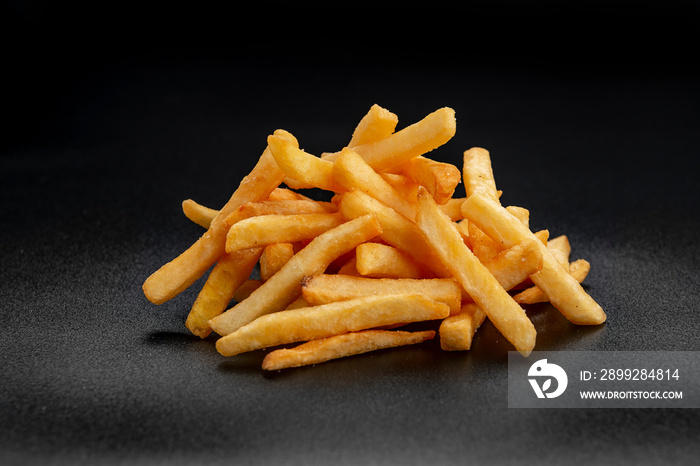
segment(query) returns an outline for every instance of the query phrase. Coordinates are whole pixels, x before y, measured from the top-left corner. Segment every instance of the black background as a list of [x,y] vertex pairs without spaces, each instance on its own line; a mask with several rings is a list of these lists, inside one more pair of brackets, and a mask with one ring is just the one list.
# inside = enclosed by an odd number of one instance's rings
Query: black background
[[293,5],[277,2],[223,11],[209,3],[181,6],[110,2],[100,4],[14,1],[4,7],[2,138],[0,142],[0,284],[0,461],[4,464],[330,464],[580,464],[691,464],[700,452],[700,418],[695,410],[519,410],[507,408],[507,352],[512,349],[489,323],[483,324],[469,353],[441,353],[437,341],[269,375],[259,369],[264,352],[222,359],[212,341],[189,336],[183,321],[202,281],[165,305],[154,306],[143,297],[140,286],[149,274],[190,245],[202,231],[182,216],[180,202],[189,197],[212,207],[222,206],[264,149],[266,136],[279,127],[291,131],[309,153],[337,150],[348,141],[355,125],[374,102],[398,114],[400,128],[445,105],[457,111],[457,136],[430,156],[460,166],[463,151],[475,145],[489,149],[503,202],[530,208],[532,227],[570,236],[573,258],[586,258],[593,266],[584,286],[609,314],[607,324],[594,328],[573,326],[548,305],[529,306],[541,350],[699,350],[698,190],[696,184],[700,117],[696,37],[698,8],[694,2],[488,2],[449,7],[438,5],[407,6],[365,2],[329,6],[321,2]]

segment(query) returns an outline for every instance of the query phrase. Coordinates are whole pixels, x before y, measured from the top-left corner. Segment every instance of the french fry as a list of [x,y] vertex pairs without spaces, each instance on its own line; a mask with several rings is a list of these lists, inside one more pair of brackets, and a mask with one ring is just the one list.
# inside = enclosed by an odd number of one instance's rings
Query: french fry
[[258,248],[244,250],[222,255],[210,272],[189,313],[185,325],[190,331],[201,338],[205,338],[213,331],[207,321],[224,312],[232,300],[237,289],[247,280],[261,255],[262,250]]
[[[278,187],[284,178],[284,174],[277,165],[270,151],[267,147],[263,152],[254,168],[241,182],[238,187],[216,217],[212,221],[208,230],[192,245],[174,259],[162,266],[155,272],[147,278],[143,285],[143,290],[147,299],[155,304],[161,304],[175,297],[202,276],[218,259],[225,251],[225,243],[228,230],[223,227],[224,220],[232,212],[245,203],[266,199],[273,190]],[[279,130],[274,133],[279,137],[289,141],[292,145],[296,144],[296,139],[290,134],[284,131]]]
[[359,274],[363,276],[378,278],[425,278],[431,275],[426,271],[424,267],[417,263],[408,256],[392,246],[380,243],[371,242],[361,244],[356,247],[356,257],[355,267]]
[[[562,266],[545,246],[541,244],[540,248],[543,258],[543,269],[531,276],[532,281],[544,292],[548,299],[567,319],[576,324],[583,325],[597,325],[603,323],[606,319],[605,313],[599,304],[585,292],[576,279]],[[514,245],[527,238],[533,238],[533,234],[527,227],[498,203],[478,193],[467,198],[462,207],[463,213],[470,223],[474,223],[493,239],[506,247]]]
[[296,145],[283,137],[273,134],[268,137],[268,145],[273,156],[277,164],[287,177],[293,180],[297,180],[307,187],[312,187],[335,192],[342,192],[344,189],[333,179],[333,163],[309,153],[301,149]]
[[461,174],[459,169],[450,163],[439,162],[423,156],[418,156],[403,162],[398,168],[399,172],[408,176],[418,184],[427,189],[439,205],[446,204],[452,197],[456,188],[461,181]]
[[271,371],[317,364],[344,357],[356,355],[378,350],[421,343],[434,337],[436,332],[429,330],[412,332],[392,330],[363,330],[310,341],[289,349],[284,348],[275,350],[267,354],[263,360],[262,365],[263,370]]
[[[377,171],[384,171],[417,156],[423,155],[443,145],[453,137],[456,131],[455,113],[453,109],[446,107],[432,112],[421,120],[392,134],[385,138],[374,142],[352,147],[354,151],[361,155],[365,161]],[[339,152],[326,154],[323,158],[330,161],[335,160]]]
[[570,267],[569,266],[569,259],[571,251],[570,243],[566,235],[561,235],[551,239],[547,243],[547,247],[558,261],[566,268]]
[[452,221],[456,222],[462,220],[464,218],[461,212],[461,204],[464,202],[465,198],[451,198],[444,203],[439,205],[440,209],[449,216]]
[[[533,286],[526,289],[515,295],[514,294],[514,299],[521,304],[532,304],[549,301],[547,297],[537,286]],[[590,270],[590,263],[583,259],[579,259],[571,263],[569,272],[580,284],[584,281]]]
[[220,211],[202,205],[191,199],[187,199],[182,202],[183,212],[188,219],[201,226],[207,229],[210,227],[212,221]]
[[347,148],[342,150],[333,164],[333,179],[346,190],[357,189],[384,203],[412,221],[415,217],[415,206],[404,198],[353,150]]
[[280,270],[257,289],[251,293],[249,297],[213,319],[209,322],[213,330],[222,336],[228,334],[259,317],[283,309],[301,295],[301,281],[303,277],[323,272],[332,261],[364,242],[380,234],[382,230],[379,222],[372,215],[366,215],[347,222],[323,233],[314,239],[305,247],[293,256]]
[[353,147],[378,141],[383,139],[393,134],[398,123],[398,117],[393,113],[383,108],[376,104],[373,104],[367,114],[360,120],[353,133],[352,137],[347,147]]
[[249,278],[236,289],[233,296],[233,300],[238,302],[242,301],[248,297],[253,291],[261,286],[264,280],[258,279],[251,279]]
[[242,249],[257,247],[263,247],[270,244],[284,242],[294,242],[313,239],[322,233],[342,224],[345,220],[340,213],[313,213],[311,214],[281,215],[266,215],[251,217],[240,221],[232,225],[228,232],[226,242],[226,252],[231,252]]
[[441,349],[445,351],[462,351],[470,349],[475,334],[477,330],[486,318],[486,314],[474,303],[466,303],[461,307],[460,312],[449,316],[442,321],[439,328],[439,334]]
[[318,274],[304,278],[302,285],[302,295],[309,305],[316,305],[368,296],[392,294],[419,294],[436,301],[445,303],[449,308],[451,313],[459,312],[461,301],[461,287],[455,280],[446,278],[442,279],[369,278],[365,277],[357,277],[342,275]]
[[509,290],[521,283],[527,278],[542,269],[543,261],[537,239],[526,239],[512,247],[504,250],[485,263],[483,264],[505,290]]
[[437,302],[420,295],[380,295],[291,310],[286,310],[261,316],[216,341],[216,348],[223,356],[231,356],[245,352],[302,341],[315,340],[345,333],[397,324],[443,319],[449,315],[449,309],[446,304]]
[[267,280],[278,271],[288,262],[295,253],[294,243],[286,242],[275,243],[269,244],[263,248],[262,255],[259,262],[260,268],[260,276],[263,281]]
[[528,355],[535,346],[536,330],[523,309],[512,298],[464,243],[460,234],[448,216],[441,212],[427,190],[420,190],[418,198],[417,224],[445,266],[468,293],[476,304],[483,310],[498,330],[521,354]]
[[371,214],[375,216],[382,226],[383,233],[378,237],[388,244],[409,255],[412,259],[426,267],[437,276],[444,277],[451,276],[442,263],[435,255],[417,225],[385,204],[360,191],[352,190],[343,195],[339,208],[341,213],[347,218],[354,218],[364,215]]
[[465,190],[468,197],[475,193],[481,193],[496,200],[500,199],[497,192],[489,151],[480,147],[475,147],[468,150],[463,153],[463,174]]

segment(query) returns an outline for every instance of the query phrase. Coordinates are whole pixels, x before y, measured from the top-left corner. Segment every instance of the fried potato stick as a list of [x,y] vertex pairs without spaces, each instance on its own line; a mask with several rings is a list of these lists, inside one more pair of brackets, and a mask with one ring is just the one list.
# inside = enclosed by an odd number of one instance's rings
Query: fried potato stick
[[[533,286],[526,289],[515,295],[514,294],[514,299],[521,304],[531,304],[549,301],[547,297],[537,286]],[[569,272],[580,284],[584,281],[590,270],[590,263],[583,259],[579,259],[571,263]]]
[[500,332],[521,354],[528,355],[535,346],[536,330],[524,311],[498,282],[491,273],[474,255],[464,243],[460,234],[448,216],[440,211],[437,205],[426,190],[421,190],[418,197],[419,207],[417,215],[417,224],[443,263],[476,303],[486,314]]
[[438,330],[439,334],[441,348],[445,351],[462,351],[470,349],[475,334],[477,330],[486,318],[486,314],[474,303],[466,303],[461,307],[460,312],[449,316],[442,321]]
[[[540,245],[544,264],[541,271],[531,276],[532,281],[544,292],[548,299],[567,319],[576,324],[583,325],[597,325],[603,323],[606,319],[605,313],[599,304],[589,295],[585,291],[578,282],[551,253],[546,246]],[[521,222],[498,203],[480,194],[476,193],[468,198],[462,206],[463,213],[470,223],[475,223],[489,236],[506,247],[514,245],[525,239],[534,237],[533,233]]]
[[318,274],[304,279],[302,283],[302,296],[311,305],[316,305],[368,296],[392,294],[419,294],[433,300],[447,304],[451,313],[457,313],[461,305],[461,287],[455,280],[447,278],[441,279],[370,278],[364,277],[356,277],[345,275]]
[[398,171],[408,176],[417,183],[424,187],[428,190],[439,205],[443,205],[451,199],[457,187],[461,181],[462,175],[457,167],[451,164],[437,161],[423,156],[418,156],[406,161],[399,166]]
[[394,133],[398,122],[398,117],[393,113],[383,108],[376,104],[374,104],[367,113],[360,121],[354,130],[350,141],[347,147],[353,147],[378,141],[383,139]]
[[[143,285],[143,290],[147,299],[155,304],[161,304],[175,297],[198,279],[224,254],[227,229],[223,227],[225,218],[239,207],[247,202],[257,201],[266,199],[273,190],[279,186],[284,178],[284,174],[277,165],[270,151],[266,147],[255,166],[249,174],[243,178],[238,187],[216,217],[212,221],[210,227],[196,242],[170,262],[166,263],[146,279]],[[279,137],[289,141],[292,145],[296,144],[296,139],[289,133],[279,130],[274,133]]]
[[220,211],[202,205],[191,199],[187,199],[182,202],[182,208],[183,212],[187,218],[206,229],[210,227],[212,221]]
[[380,295],[360,298],[317,306],[312,306],[291,310],[285,310],[261,316],[216,341],[216,348],[223,356],[232,356],[241,353],[274,346],[329,337],[335,335],[378,327],[424,321],[443,319],[449,315],[449,308],[446,304],[437,302],[420,295]]
[[377,330],[373,329],[347,333],[310,341],[289,349],[284,348],[275,350],[267,354],[262,363],[263,370],[271,371],[317,364],[340,358],[356,355],[378,350],[421,343],[434,338],[435,332],[431,330],[413,332],[392,330]]
[[[431,113],[419,121],[398,131],[383,139],[370,143],[354,146],[353,150],[362,156],[368,164],[378,171],[384,171],[417,156],[423,155],[447,143],[454,135],[456,131],[455,111],[447,106]],[[339,152],[324,155],[324,159],[332,161],[338,156]]]
[[274,275],[242,301],[209,322],[213,330],[222,335],[228,334],[259,317],[283,309],[301,295],[301,282],[303,277],[323,272],[331,262],[360,244],[380,234],[382,230],[379,222],[370,214],[349,221],[323,233],[314,239],[305,247],[298,252]]
[[364,276],[378,278],[426,278],[431,275],[424,267],[417,263],[407,255],[392,246],[386,244],[373,242],[367,242],[356,247],[355,266],[358,273]]
[[234,297],[235,293],[247,280],[261,255],[263,249],[257,248],[238,251],[222,255],[212,269],[189,312],[185,325],[193,334],[205,339],[212,331],[208,321],[225,311]]

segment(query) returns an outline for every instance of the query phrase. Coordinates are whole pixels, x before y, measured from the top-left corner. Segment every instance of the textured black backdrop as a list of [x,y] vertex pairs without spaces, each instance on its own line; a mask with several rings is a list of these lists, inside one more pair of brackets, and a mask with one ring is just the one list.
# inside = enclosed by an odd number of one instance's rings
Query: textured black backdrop
[[311,153],[340,149],[373,102],[392,110],[404,126],[445,105],[457,110],[457,136],[430,156],[460,165],[463,150],[473,146],[489,148],[504,202],[530,208],[533,226],[570,236],[573,258],[586,258],[593,266],[585,287],[608,312],[608,323],[596,328],[573,327],[548,305],[529,306],[541,350],[700,350],[697,187],[700,111],[697,59],[689,46],[698,18],[694,2],[599,3],[499,2],[457,8],[402,8],[403,17],[368,3],[336,9],[318,2],[294,7],[274,2],[246,11],[219,12],[208,5],[189,7],[11,1],[5,21],[3,112],[6,117],[0,144],[0,317],[0,463],[5,464],[469,464],[580,464],[626,464],[692,463],[700,452],[700,418],[695,410],[516,410],[507,408],[507,344],[488,322],[480,330],[469,353],[443,353],[436,343],[372,354],[277,374],[262,374],[259,353],[224,359],[209,341],[190,337],[182,323],[202,281],[172,301],[157,307],[144,299],[140,285],[149,274],[191,244],[202,231],[183,217],[179,203],[188,197],[213,207],[222,205],[264,149],[266,136],[278,127],[291,131]]

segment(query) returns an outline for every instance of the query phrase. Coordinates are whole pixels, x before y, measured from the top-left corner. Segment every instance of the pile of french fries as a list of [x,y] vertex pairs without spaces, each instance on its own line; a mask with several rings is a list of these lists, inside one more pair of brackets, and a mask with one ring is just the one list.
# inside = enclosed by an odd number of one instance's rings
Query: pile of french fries
[[[480,325],[488,318],[517,351],[527,356],[535,346],[537,332],[522,305],[548,301],[570,321],[581,326],[603,324],[607,315],[581,286],[591,267],[584,259],[569,262],[571,246],[565,234],[551,239],[547,230],[531,232],[527,208],[501,205],[488,151],[477,146],[464,151],[462,169],[425,156],[451,139],[456,131],[455,111],[445,106],[397,132],[398,116],[375,104],[355,127],[348,144],[342,150],[314,155],[302,150],[293,134],[279,129],[267,137],[267,146],[254,167],[219,211],[187,199],[182,206],[186,216],[207,230],[190,248],[152,274],[142,286],[146,297],[156,305],[170,300],[210,271],[184,323],[192,333],[204,339],[215,331],[217,349],[224,357],[269,348],[261,367],[269,371],[314,364],[342,357],[439,338],[441,348],[447,351],[468,350]],[[408,331],[399,329],[413,322],[435,322],[435,330]],[[318,201],[302,193],[311,188],[330,191],[329,201]],[[465,197],[455,197],[455,188],[463,181]],[[260,278],[250,278],[257,265]]]

